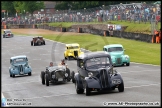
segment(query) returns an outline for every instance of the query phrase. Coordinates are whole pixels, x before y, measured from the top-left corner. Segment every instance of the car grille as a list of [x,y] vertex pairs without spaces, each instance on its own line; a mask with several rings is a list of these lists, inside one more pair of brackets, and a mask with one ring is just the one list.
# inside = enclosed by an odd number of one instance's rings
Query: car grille
[[121,64],[121,58],[117,58],[116,60],[116,64]]
[[78,51],[74,51],[74,56],[77,57],[78,57]]
[[100,74],[101,84],[102,88],[107,88],[105,87],[109,86],[108,79],[108,75],[106,70],[104,69],[103,68],[100,72]]
[[58,72],[55,72],[56,77],[59,78],[63,78],[65,74],[63,73],[65,72],[60,71],[56,71]]
[[23,72],[23,66],[21,65],[19,65],[19,71],[22,72]]

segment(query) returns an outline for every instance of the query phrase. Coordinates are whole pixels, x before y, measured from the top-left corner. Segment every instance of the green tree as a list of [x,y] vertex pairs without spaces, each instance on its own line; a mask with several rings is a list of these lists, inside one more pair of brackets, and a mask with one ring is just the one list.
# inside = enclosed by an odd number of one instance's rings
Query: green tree
[[2,10],[6,10],[7,13],[8,11],[8,16],[14,16],[16,12],[16,11],[14,7],[13,1],[1,1],[1,8]]
[[43,1],[38,1],[40,2],[34,1],[24,1],[24,10],[25,10],[32,14],[33,16],[33,12],[37,10],[44,9],[45,8],[44,3]]

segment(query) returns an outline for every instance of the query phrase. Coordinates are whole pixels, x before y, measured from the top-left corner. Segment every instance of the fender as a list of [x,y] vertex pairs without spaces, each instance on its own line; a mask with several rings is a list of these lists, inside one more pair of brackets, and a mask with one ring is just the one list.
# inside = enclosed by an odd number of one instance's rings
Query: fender
[[[111,76],[111,80],[118,79],[120,79],[120,84],[123,83],[123,80],[120,74],[121,73],[116,73],[118,74],[115,74]],[[111,85],[117,85],[115,84],[111,83],[113,84]]]
[[[123,55],[122,58],[123,62],[129,63],[130,61],[130,57],[127,55]],[[127,56],[127,60],[126,58]]]
[[98,78],[89,77],[85,77],[86,85],[87,83],[89,88],[94,88],[101,89],[101,86],[99,82]]
[[82,89],[83,89],[83,84],[81,79],[79,73],[75,73],[75,74],[74,78],[77,83],[79,88]]

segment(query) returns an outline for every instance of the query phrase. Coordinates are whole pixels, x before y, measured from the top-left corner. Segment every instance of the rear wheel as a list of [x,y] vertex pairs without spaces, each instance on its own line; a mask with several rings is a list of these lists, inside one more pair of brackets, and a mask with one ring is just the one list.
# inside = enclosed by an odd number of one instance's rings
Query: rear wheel
[[77,81],[76,81],[75,85],[76,91],[77,94],[81,94],[84,93],[84,89],[79,89]]
[[41,74],[42,83],[44,86],[45,82],[45,72],[42,71]]
[[46,76],[46,86],[49,86],[49,77],[47,73]]
[[72,82],[75,83],[75,79],[74,78],[75,72],[73,70],[71,74]]
[[45,46],[45,41],[43,43]]

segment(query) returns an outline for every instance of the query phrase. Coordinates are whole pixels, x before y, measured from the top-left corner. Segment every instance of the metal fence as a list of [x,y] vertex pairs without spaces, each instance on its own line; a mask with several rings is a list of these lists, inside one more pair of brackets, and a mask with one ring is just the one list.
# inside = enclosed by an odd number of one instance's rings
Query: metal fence
[[7,20],[5,20],[7,24],[33,24],[47,22],[73,22],[77,23],[88,22],[96,22],[115,21],[126,21],[139,23],[143,23],[150,22],[150,25],[152,21],[161,21],[161,5],[152,5],[137,3],[133,4],[120,4],[116,5],[104,6],[104,5],[99,7],[87,9],[86,8],[79,10],[56,10],[56,12],[47,16],[47,15],[43,17],[38,17],[35,14],[33,18],[28,18],[30,17],[26,16],[26,20],[24,17],[4,18]]

